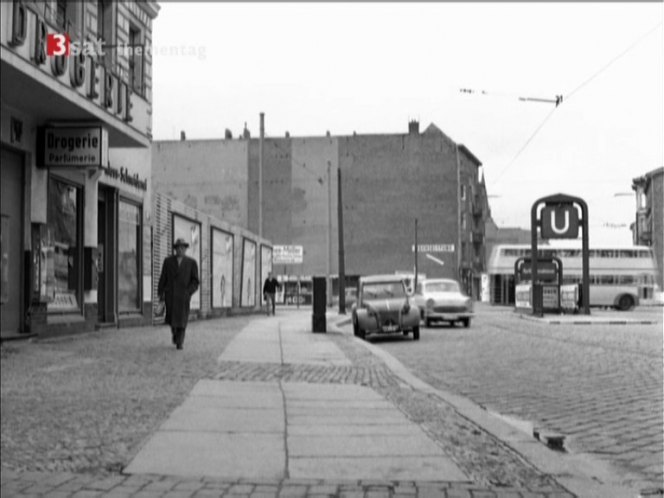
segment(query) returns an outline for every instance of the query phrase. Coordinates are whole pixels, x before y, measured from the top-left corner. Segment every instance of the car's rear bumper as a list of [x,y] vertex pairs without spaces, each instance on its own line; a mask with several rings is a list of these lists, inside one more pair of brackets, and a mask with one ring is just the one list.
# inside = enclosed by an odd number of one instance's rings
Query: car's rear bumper
[[368,334],[393,334],[402,333],[405,331],[410,331],[419,326],[419,318],[415,313],[412,316],[404,317],[400,320],[392,318],[381,317],[377,320],[376,317],[368,317],[359,320],[359,326]]
[[470,312],[460,313],[459,312],[453,313],[429,312],[425,312],[425,318],[430,320],[447,321],[458,321],[464,319],[468,319],[473,317],[474,313]]

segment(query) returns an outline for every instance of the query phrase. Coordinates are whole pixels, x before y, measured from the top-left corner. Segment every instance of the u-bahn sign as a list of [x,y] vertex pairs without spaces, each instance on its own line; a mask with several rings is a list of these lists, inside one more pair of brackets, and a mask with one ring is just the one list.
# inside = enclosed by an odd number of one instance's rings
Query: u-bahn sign
[[[577,239],[580,227],[582,231],[582,306],[584,314],[590,314],[589,307],[589,259],[588,208],[586,203],[583,199],[563,194],[557,194],[537,199],[531,209],[531,254],[538,255],[538,227],[541,238],[546,239]],[[537,287],[543,280],[542,270],[539,266],[538,257],[534,257],[531,262],[533,290],[543,290]],[[533,314],[541,314],[542,310],[533,307]]]
[[541,216],[541,237],[544,239],[574,239],[578,238],[579,222],[578,212],[574,204],[547,205],[542,209]]

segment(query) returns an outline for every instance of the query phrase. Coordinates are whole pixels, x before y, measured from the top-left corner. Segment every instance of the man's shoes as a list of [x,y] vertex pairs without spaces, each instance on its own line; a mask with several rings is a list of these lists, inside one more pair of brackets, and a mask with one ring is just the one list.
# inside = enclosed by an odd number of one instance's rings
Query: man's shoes
[[176,345],[176,349],[181,350],[183,349],[183,344],[179,343],[181,344],[178,344]]

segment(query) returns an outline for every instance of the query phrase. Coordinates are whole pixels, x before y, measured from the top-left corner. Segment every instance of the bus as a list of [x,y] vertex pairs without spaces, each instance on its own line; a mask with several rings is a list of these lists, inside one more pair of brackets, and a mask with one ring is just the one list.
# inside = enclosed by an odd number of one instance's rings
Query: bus
[[[589,297],[590,307],[611,307],[621,310],[629,310],[640,303],[650,302],[657,298],[661,299],[660,289],[656,282],[658,269],[653,250],[646,246],[612,247],[610,246],[589,248]],[[498,244],[493,247],[487,266],[491,304],[515,304],[515,284],[514,265],[518,257],[530,257],[531,249],[530,244]],[[580,247],[570,247],[540,244],[538,248],[539,257],[557,257],[562,261],[563,271],[563,285],[582,283],[582,251]]]

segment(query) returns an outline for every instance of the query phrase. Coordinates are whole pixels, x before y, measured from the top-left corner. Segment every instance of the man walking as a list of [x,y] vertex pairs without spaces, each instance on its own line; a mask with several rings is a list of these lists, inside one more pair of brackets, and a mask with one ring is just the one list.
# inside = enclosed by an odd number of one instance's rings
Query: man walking
[[165,258],[158,286],[158,293],[160,301],[165,303],[166,308],[165,323],[171,326],[173,343],[179,350],[183,349],[183,345],[190,307],[191,296],[198,290],[199,282],[198,267],[196,261],[185,254],[189,245],[183,238],[178,238],[173,245],[176,254]]
[[264,283],[263,292],[264,299],[267,305],[267,315],[270,316],[270,308],[273,316],[275,314],[275,297],[276,289],[281,287],[277,280],[273,277],[272,272],[269,272],[267,277]]

